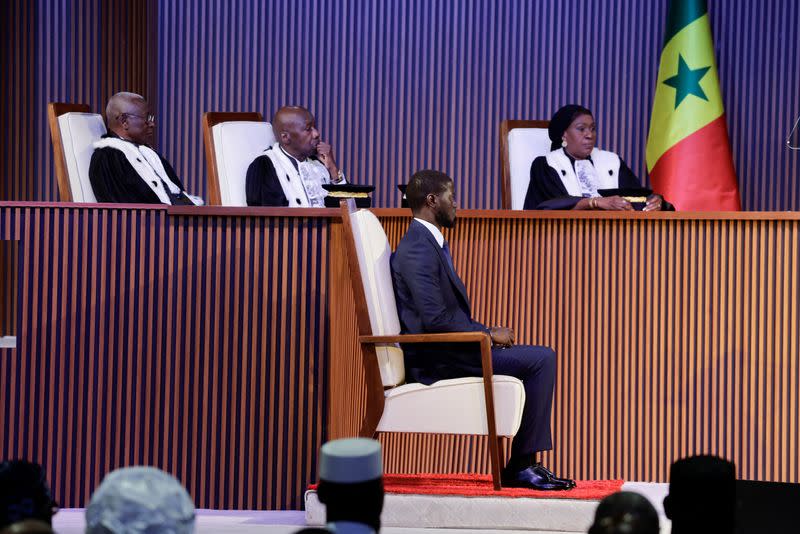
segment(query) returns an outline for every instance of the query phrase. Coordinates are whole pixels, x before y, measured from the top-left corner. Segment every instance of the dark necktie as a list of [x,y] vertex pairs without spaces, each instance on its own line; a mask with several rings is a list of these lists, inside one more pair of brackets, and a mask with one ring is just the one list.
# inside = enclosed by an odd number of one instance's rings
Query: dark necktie
[[470,307],[467,295],[466,288],[455,270],[448,244],[445,240],[441,248],[451,272],[453,281],[456,288],[463,298],[466,306],[466,310],[468,314],[470,313],[469,308]]
[[443,252],[446,259],[449,267],[452,273],[457,276],[454,267],[453,261],[451,256],[449,247],[447,241],[444,241],[442,247]]

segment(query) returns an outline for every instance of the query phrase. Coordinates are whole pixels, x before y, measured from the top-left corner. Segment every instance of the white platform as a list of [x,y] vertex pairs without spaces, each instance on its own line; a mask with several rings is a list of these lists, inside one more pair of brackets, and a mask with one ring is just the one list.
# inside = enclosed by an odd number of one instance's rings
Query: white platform
[[[586,532],[593,521],[594,513],[599,501],[587,500],[494,497],[466,497],[456,496],[387,494],[381,519],[382,526],[390,528],[423,530],[428,529],[454,529],[460,532],[474,531],[529,532]],[[649,499],[659,513],[662,533],[668,533],[671,527],[663,512],[663,499],[668,490],[668,484],[628,482],[623,485],[623,490],[641,493]],[[325,507],[319,501],[315,491],[309,491],[305,493],[306,523],[316,527],[325,523]]]
[[0,348],[16,348],[17,340],[16,336],[0,336]]
[[[501,498],[394,495],[387,496],[382,517],[383,525],[381,532],[387,534],[434,534],[445,529],[452,534],[476,534],[480,533],[501,534],[574,534],[585,533],[592,521],[597,501],[548,499]],[[277,534],[294,533],[305,525],[319,525],[324,523],[324,508],[313,493],[309,491],[306,511],[232,511],[198,510],[196,528],[197,533],[246,534],[254,533]],[[669,486],[664,484],[628,482],[623,485],[623,490],[635,491],[648,497],[659,512],[663,533],[668,534],[670,529],[669,521],[664,517],[662,502]],[[63,509],[54,518],[54,530],[60,534],[81,534],[85,531],[84,509]]]

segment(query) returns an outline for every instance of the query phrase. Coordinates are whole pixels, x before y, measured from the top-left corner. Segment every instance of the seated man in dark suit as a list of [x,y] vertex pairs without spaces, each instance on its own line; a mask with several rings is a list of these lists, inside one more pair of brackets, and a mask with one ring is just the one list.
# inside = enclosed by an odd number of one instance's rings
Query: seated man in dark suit
[[95,143],[89,170],[89,177],[97,202],[186,205],[203,205],[202,199],[188,194],[172,166],[151,148],[154,140],[155,118],[147,101],[140,94],[121,92],[111,97],[106,108],[106,120],[108,133]]
[[[510,461],[502,473],[502,485],[545,490],[568,489],[575,486],[573,481],[559,478],[535,460],[535,452],[552,449],[550,426],[552,399],[556,368],[556,355],[549,347],[514,345],[515,335],[511,329],[502,327],[489,328],[473,320],[465,287],[454,269],[448,246],[440,230],[454,226],[456,214],[456,204],[452,179],[439,171],[425,170],[416,173],[407,185],[406,196],[414,218],[391,259],[391,269],[402,333],[407,334],[480,331],[490,334],[493,343],[492,358],[494,373],[513,376],[523,381],[526,395],[521,426],[513,441]],[[479,348],[474,344],[420,344],[403,346],[408,380],[429,384],[438,380],[482,374]]]

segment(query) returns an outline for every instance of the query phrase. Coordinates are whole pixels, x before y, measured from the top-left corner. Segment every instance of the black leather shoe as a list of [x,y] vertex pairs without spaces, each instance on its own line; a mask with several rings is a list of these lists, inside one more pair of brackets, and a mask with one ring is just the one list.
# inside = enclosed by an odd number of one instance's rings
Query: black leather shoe
[[501,478],[501,483],[503,487],[519,487],[543,491],[549,491],[566,490],[570,488],[564,483],[553,480],[548,473],[540,464],[536,466],[531,466],[515,473],[509,473],[504,471]]
[[575,481],[571,479],[562,478],[558,477],[551,471],[540,463],[536,463],[534,467],[538,467],[542,470],[548,474],[551,480],[565,484],[569,488],[574,488],[576,485]]

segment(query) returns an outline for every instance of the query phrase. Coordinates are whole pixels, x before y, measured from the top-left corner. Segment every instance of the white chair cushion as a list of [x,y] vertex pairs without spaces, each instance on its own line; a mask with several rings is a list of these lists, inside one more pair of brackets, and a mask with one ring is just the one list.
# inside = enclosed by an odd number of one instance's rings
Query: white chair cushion
[[254,159],[275,142],[274,136],[271,125],[267,122],[245,121],[232,121],[216,124],[212,129],[222,205],[229,206],[246,206],[246,195],[245,186],[247,169]]
[[58,121],[73,201],[95,203],[96,199],[89,178],[89,168],[93,151],[93,143],[99,140],[107,131],[101,115],[89,113],[71,112],[59,116]]
[[[377,430],[381,432],[406,432],[488,435],[483,377],[471,377],[438,381],[431,385],[407,384],[387,391],[383,414]],[[525,394],[522,382],[514,377],[494,375],[493,382],[497,435],[514,436],[519,429],[525,398]]]
[[530,171],[533,160],[539,156],[546,155],[550,150],[551,142],[546,128],[515,128],[508,132],[508,143],[510,170],[511,208],[515,210],[522,210],[530,179]]
[[[396,335],[400,333],[400,326],[395,299],[390,266],[391,249],[382,225],[374,214],[366,210],[360,210],[352,214],[351,220],[366,298],[372,331],[374,335]],[[380,371],[384,386],[394,386],[405,381],[403,353],[399,346],[393,345],[376,346]]]

